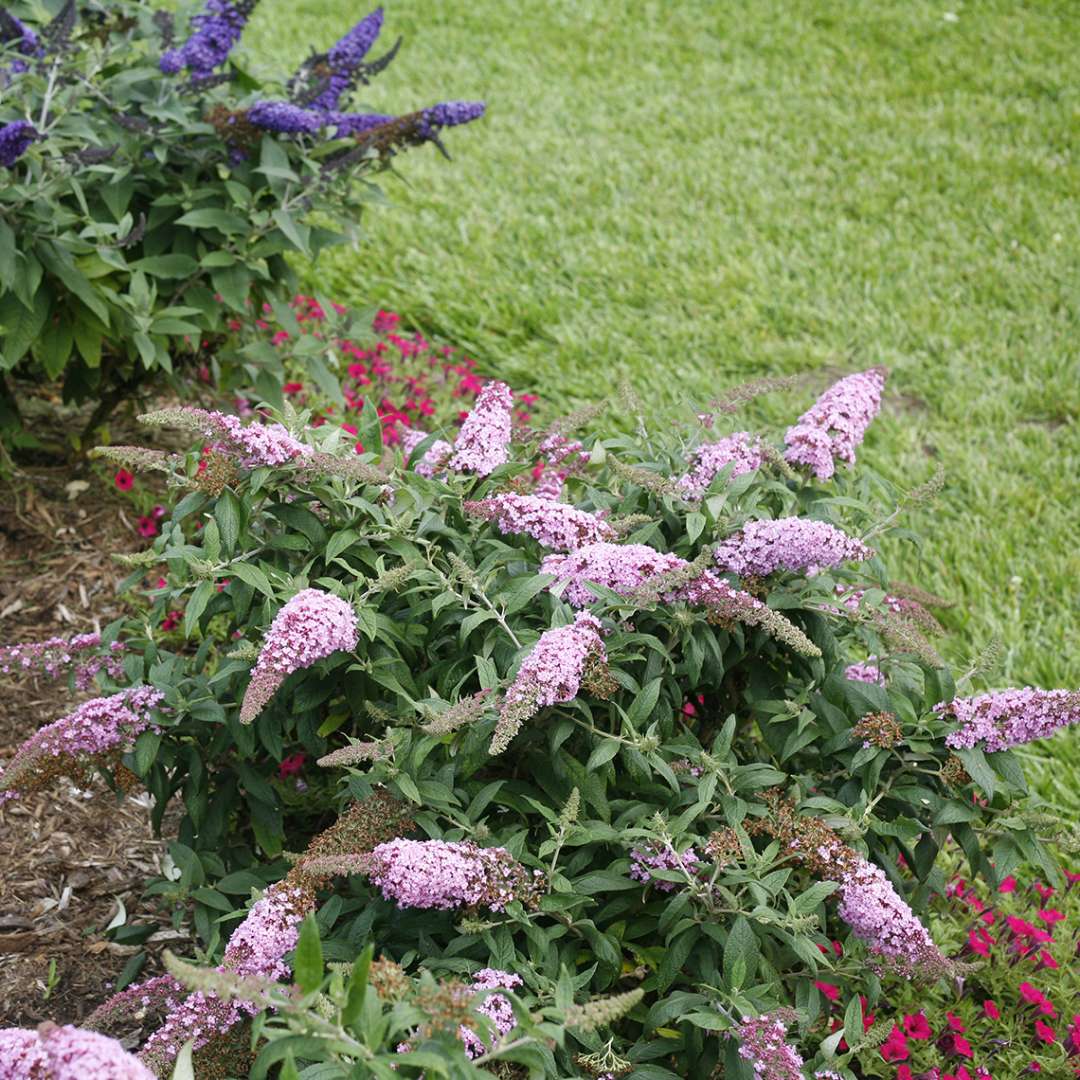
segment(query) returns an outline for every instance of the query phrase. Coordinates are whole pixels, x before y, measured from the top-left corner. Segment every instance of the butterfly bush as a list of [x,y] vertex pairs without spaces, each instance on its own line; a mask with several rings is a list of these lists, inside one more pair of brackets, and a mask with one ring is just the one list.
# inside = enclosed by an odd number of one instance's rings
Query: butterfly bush
[[733,478],[758,471],[767,461],[759,439],[747,432],[737,432],[714,442],[703,444],[691,452],[692,468],[679,479],[679,487],[688,499],[701,499],[716,476],[730,467],[729,477]]
[[103,646],[101,634],[96,631],[66,638],[55,636],[40,642],[22,643],[0,647],[0,674],[26,677],[41,674],[54,679],[71,670],[76,690],[87,691],[99,673],[104,671],[111,680],[118,681],[123,679],[123,642],[115,641]]
[[460,471],[470,471],[484,477],[508,461],[513,405],[512,393],[505,383],[493,381],[485,385],[465,420],[455,441],[452,455],[448,463],[450,468]]
[[787,1013],[776,1012],[747,1018],[734,1031],[740,1043],[738,1052],[740,1057],[749,1064],[755,1077],[761,1080],[802,1080],[804,1060],[797,1050],[786,1041],[787,1025],[791,1016]]
[[[478,1011],[490,1020],[494,1029],[492,1043],[493,1047],[517,1025],[512,1006],[504,995],[492,993],[478,1006]],[[477,992],[501,989],[513,990],[524,985],[521,977],[515,974],[491,968],[484,968],[472,975],[472,989]],[[473,1031],[464,1025],[458,1031],[465,1046],[467,1055],[471,1058],[479,1057],[491,1048]]]
[[1080,723],[1080,692],[1061,690],[1046,691],[1030,688],[1010,689],[963,698],[940,704],[934,710],[940,715],[954,719],[959,726],[945,738],[948,745],[958,749],[978,746],[988,751],[1000,751],[1052,736],[1060,729]]
[[88,760],[99,760],[130,746],[141,732],[152,726],[153,715],[163,700],[162,692],[150,687],[138,687],[106,697],[95,698],[85,702],[67,715],[41,728],[18,748],[12,758],[0,772],[0,802],[17,797],[20,791],[35,790],[48,784],[52,778],[80,768]]
[[858,539],[825,522],[793,517],[771,520],[750,521],[736,534],[724,540],[715,550],[716,561],[724,569],[742,576],[763,577],[781,570],[812,575],[824,568],[834,567],[849,561],[862,561],[873,557],[874,552]]
[[69,1025],[61,1026],[46,1024],[33,1031],[14,1028],[0,1029],[0,1080],[96,1080],[154,1080],[154,1074],[129,1053],[114,1039]]
[[[222,1055],[230,1038],[282,1062],[292,1037],[304,1038],[304,1062],[341,1071],[431,1071],[434,1052],[452,1080],[471,1078],[495,1056],[540,1076],[623,1076],[646,1064],[657,1079],[752,1070],[739,1049],[761,1035],[761,1061],[780,1070],[801,1058],[803,1074],[854,1080],[868,1056],[891,1080],[920,1028],[887,1019],[915,981],[925,1002],[971,983],[984,932],[1030,968],[1015,993],[1064,1055],[1064,998],[1047,983],[1072,946],[1054,920],[1061,900],[957,935],[926,919],[950,833],[960,840],[967,878],[988,884],[1034,860],[1052,874],[1055,844],[1068,827],[1023,804],[1022,764],[1011,751],[949,745],[964,719],[940,704],[965,701],[947,664],[924,649],[928,595],[889,579],[887,560],[899,494],[881,477],[837,475],[827,487],[782,461],[783,430],[752,432],[763,464],[733,481],[729,465],[709,479],[707,500],[688,500],[677,479],[693,473],[701,424],[650,421],[635,435],[614,433],[600,412],[523,421],[524,394],[511,395],[512,432],[505,445],[506,393],[493,386],[499,424],[462,425],[484,381],[387,323],[351,355],[332,304],[277,310],[259,349],[286,351],[319,334],[338,351],[347,411],[306,389],[283,391],[283,408],[253,398],[251,425],[281,424],[304,449],[280,464],[244,469],[244,448],[216,451],[232,466],[211,486],[198,476],[199,445],[177,450],[175,509],[128,579],[139,617],[121,621],[126,674],[169,695],[161,732],[122,747],[122,763],[162,802],[177,791],[180,878],[159,888],[182,899],[208,961],[195,975],[170,960],[172,983],[145,985],[146,1029],[168,1023],[194,994],[213,995],[211,1036],[196,1056]],[[301,922],[294,960],[249,938],[252,976],[219,928],[250,885],[283,880],[305,892],[319,919]],[[239,723],[260,638],[293,596],[314,588],[350,611],[330,636],[298,630],[252,728]],[[735,576],[714,554],[748,523],[784,521],[800,542],[784,571]],[[403,419],[381,407],[385,359],[414,361],[442,383],[450,420],[402,404]],[[470,973],[491,968],[522,981],[490,988],[518,1010],[516,1030],[484,1026]],[[988,1064],[963,1057],[965,1033],[930,1020],[944,1072]],[[490,433],[507,457],[493,470],[449,466],[456,444],[484,451]],[[430,477],[415,472],[421,442],[444,441]],[[154,1038],[160,1072],[186,1029]],[[872,568],[851,542],[881,536]],[[187,612],[168,636],[146,631],[177,610]],[[743,1022],[779,1014],[784,1032],[765,1022],[739,1039]],[[860,664],[889,679],[847,677]],[[319,967],[316,930],[334,967]],[[349,652],[301,667],[339,644]],[[193,441],[227,442],[193,427]]]
[[352,652],[358,644],[357,617],[351,606],[335,595],[315,589],[305,589],[288,601],[275,616],[255,664],[240,710],[241,723],[251,723],[262,710],[287,676],[298,670],[306,668],[338,651]]
[[822,394],[811,408],[785,434],[785,459],[792,465],[807,467],[818,480],[829,480],[834,476],[837,461],[854,464],[855,450],[862,442],[867,429],[879,410],[886,377],[885,368],[874,368],[841,379]]
[[845,678],[854,681],[884,685],[886,680],[884,674],[878,665],[875,657],[870,657],[865,661],[861,661],[847,666],[844,671]]

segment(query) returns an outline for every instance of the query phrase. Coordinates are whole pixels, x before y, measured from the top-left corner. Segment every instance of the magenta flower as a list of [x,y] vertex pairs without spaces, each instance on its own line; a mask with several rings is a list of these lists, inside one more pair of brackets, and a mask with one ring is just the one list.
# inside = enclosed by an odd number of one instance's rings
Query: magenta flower
[[779,570],[814,575],[823,568],[835,567],[847,561],[859,561],[871,558],[874,552],[859,540],[825,522],[793,517],[747,522],[739,532],[723,541],[715,550],[716,561],[724,569],[742,576],[764,577]]
[[1046,691],[1033,688],[1022,688],[992,692],[937,705],[934,710],[941,716],[955,719],[960,726],[946,737],[946,744],[955,749],[979,746],[987,751],[999,751],[1050,736],[1060,729],[1080,722],[1080,692],[1061,690]]
[[240,719],[243,724],[251,723],[264,707],[289,674],[308,667],[337,651],[353,652],[358,644],[358,626],[356,614],[349,603],[330,593],[308,588],[298,593],[279,610],[272,623],[256,663],[241,706]]
[[449,467],[458,471],[470,471],[484,477],[509,460],[513,401],[510,389],[506,384],[498,381],[492,381],[485,384],[463,424],[455,441],[453,454],[449,461]]
[[730,479],[758,470],[766,460],[760,439],[745,432],[736,432],[717,441],[699,446],[690,455],[692,464],[690,470],[677,482],[685,497],[692,500],[701,499],[715,477],[731,465]]
[[878,367],[841,379],[822,394],[811,408],[786,432],[785,441],[788,448],[784,456],[789,463],[808,467],[819,480],[829,480],[834,474],[837,460],[854,463],[856,447],[862,443],[866,429],[879,411],[887,370]]
[[0,1030],[0,1080],[155,1080],[154,1074],[143,1064],[130,1054],[114,1039],[69,1025],[61,1027],[51,1024],[43,1024],[35,1031],[13,1028]]

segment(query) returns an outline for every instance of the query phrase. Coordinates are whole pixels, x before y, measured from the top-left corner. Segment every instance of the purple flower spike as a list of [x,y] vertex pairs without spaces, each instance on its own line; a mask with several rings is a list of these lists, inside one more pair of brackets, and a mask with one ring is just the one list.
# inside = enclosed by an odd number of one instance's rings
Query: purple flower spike
[[0,44],[6,44],[14,42],[19,52],[26,56],[32,56],[38,53],[40,49],[40,42],[37,34],[20,20],[5,10],[0,9]]
[[193,33],[181,47],[165,52],[159,62],[159,69],[166,74],[175,74],[186,68],[197,82],[210,77],[216,69],[224,64],[241,36],[247,20],[258,0],[244,0],[237,4],[222,0],[208,0],[203,11],[192,19]]
[[457,101],[437,104],[425,111],[425,120],[435,128],[456,126],[481,118],[485,113],[486,107],[484,102]]
[[274,132],[293,134],[315,134],[324,126],[325,118],[322,114],[282,101],[257,102],[248,111],[248,120],[257,127]]
[[0,166],[8,168],[12,167],[37,137],[37,132],[28,121],[20,120],[9,123],[0,129]]
[[327,111],[336,109],[343,95],[353,88],[359,67],[379,35],[383,21],[383,10],[380,6],[355,25],[330,49],[326,57],[326,63],[330,71],[325,87],[310,103],[312,108]]
[[397,118],[392,115],[386,114],[366,114],[329,112],[325,118],[326,124],[336,127],[335,137],[342,138],[360,134],[391,122]]

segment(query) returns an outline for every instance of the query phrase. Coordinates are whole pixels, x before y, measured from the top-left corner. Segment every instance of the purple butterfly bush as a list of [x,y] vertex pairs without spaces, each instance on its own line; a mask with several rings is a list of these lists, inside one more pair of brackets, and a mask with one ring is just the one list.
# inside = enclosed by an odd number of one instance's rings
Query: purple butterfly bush
[[247,113],[248,120],[255,126],[265,130],[286,134],[300,134],[315,135],[325,126],[327,119],[323,113],[302,107],[283,101],[261,101],[250,107]]
[[751,1066],[755,1080],[803,1080],[803,1060],[797,1050],[786,1041],[788,1024],[795,1016],[786,1009],[745,1019],[733,1030],[740,1043],[738,1055]]
[[257,0],[245,0],[237,5],[226,0],[207,0],[205,7],[192,21],[193,32],[180,47],[166,51],[161,57],[159,65],[162,72],[171,75],[187,70],[196,82],[210,78],[217,68],[225,64],[232,50],[238,42]]
[[935,709],[939,716],[956,720],[959,726],[946,737],[946,744],[954,749],[979,748],[992,752],[1011,748],[1053,735],[1060,729],[1080,723],[1080,691],[1044,690],[1029,687],[991,692],[938,704]]
[[327,53],[324,63],[330,70],[324,87],[319,94],[308,103],[311,108],[327,112],[337,109],[342,96],[354,87],[360,65],[378,37],[383,25],[383,8],[378,7],[349,30]]
[[11,168],[35,140],[38,136],[32,124],[24,120],[18,120],[9,123],[0,128],[0,167]]

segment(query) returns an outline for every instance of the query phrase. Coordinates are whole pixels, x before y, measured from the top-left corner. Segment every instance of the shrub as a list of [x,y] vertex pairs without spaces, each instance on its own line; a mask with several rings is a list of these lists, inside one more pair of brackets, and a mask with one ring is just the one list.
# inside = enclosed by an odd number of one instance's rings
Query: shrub
[[[268,303],[284,314],[294,281],[286,254],[310,256],[347,238],[373,189],[355,179],[385,166],[398,151],[427,141],[440,145],[442,129],[482,115],[481,103],[445,103],[399,117],[345,112],[352,91],[384,68],[398,46],[372,62],[368,57],[383,22],[381,8],[365,18],[326,53],[313,56],[286,84],[258,83],[231,55],[255,1],[208,0],[204,11],[179,17],[125,0],[115,0],[83,11],[72,0],[44,27],[4,11],[0,28],[0,78],[5,86],[0,115],[0,166],[6,171],[0,199],[0,370],[36,382],[62,378],[65,401],[98,400],[88,427],[94,428],[149,375],[212,356],[231,316]],[[18,410],[11,384],[0,384],[4,427],[18,425]]]
[[[532,1076],[739,1077],[796,1077],[803,1061],[835,1077],[882,1034],[862,1021],[896,980],[942,981],[965,970],[914,914],[945,884],[937,856],[950,835],[991,888],[1024,860],[1058,873],[1040,838],[1046,822],[1013,805],[1025,784],[1012,750],[985,741],[1006,710],[965,698],[925,635],[937,625],[910,588],[892,584],[874,543],[922,492],[897,493],[867,470],[814,484],[792,464],[824,472],[824,453],[849,462],[873,414],[863,390],[881,387],[877,373],[837,385],[801,420],[787,460],[771,436],[728,438],[729,456],[638,418],[639,435],[573,440],[574,417],[511,436],[509,391],[491,384],[457,434],[433,431],[406,451],[383,448],[377,412],[359,412],[360,455],[342,431],[286,407],[272,424],[182,408],[146,417],[212,441],[212,455],[142,453],[186,492],[130,580],[161,564],[167,581],[122,631],[125,677],[164,695],[150,728],[115,727],[103,744],[154,793],[158,821],[175,795],[186,810],[171,852],[180,877],[152,888],[189,909],[211,955],[228,939],[218,982],[169,984],[170,995],[210,986],[209,1014],[242,1024],[254,1012],[259,1052],[391,1075],[353,1045],[362,1028],[382,1052],[387,1031],[405,1024],[378,990],[345,1041],[329,1018],[350,1007],[339,973],[323,978],[295,926],[316,909],[323,957],[351,964],[367,944],[409,976],[451,987],[487,968],[522,979],[504,994],[548,1027],[506,1036]],[[150,1036],[144,1055],[160,1072],[190,1034],[204,1055],[220,1045],[196,1012],[165,1009],[170,1038]],[[1010,742],[1080,718],[1078,697],[1043,699],[1023,698],[1039,725],[1008,728]],[[408,1043],[421,1051],[462,1016],[434,1007],[410,1013]],[[266,987],[291,966],[300,982],[299,1004],[272,1021],[259,1010],[282,991]],[[271,897],[287,898],[288,933],[254,935]],[[616,994],[605,1025],[577,1023],[574,1002]],[[397,1075],[450,1075],[434,1054],[400,1060]],[[273,882],[230,936],[237,898]],[[841,987],[842,1028],[828,1035],[829,981]],[[9,792],[37,776],[29,765],[0,783]],[[124,689],[116,697],[96,712],[123,718]],[[151,629],[182,608],[175,633]]]

